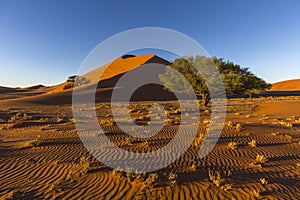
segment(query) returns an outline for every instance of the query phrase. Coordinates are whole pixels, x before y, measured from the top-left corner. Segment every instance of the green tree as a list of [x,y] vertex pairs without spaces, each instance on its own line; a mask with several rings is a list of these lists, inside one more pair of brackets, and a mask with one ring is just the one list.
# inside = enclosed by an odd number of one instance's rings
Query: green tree
[[[192,57],[179,58],[173,61],[167,68],[166,73],[158,75],[160,79],[164,84],[166,89],[172,91],[180,92],[185,93],[189,93],[194,92],[196,95],[201,96],[202,104],[206,106],[210,99],[209,92],[218,92],[218,87],[216,86],[221,84],[216,82],[218,74],[217,70],[210,70],[215,66],[211,59],[203,56],[196,56]],[[178,72],[184,76],[181,77],[173,72],[169,68],[174,69]],[[192,86],[192,91],[188,89],[187,82]],[[208,91],[211,90],[213,89],[215,91]],[[187,80],[185,81],[181,79]]]
[[[218,58],[214,57],[210,58],[202,56],[195,56],[193,57],[187,57],[175,59],[167,68],[166,73],[159,75],[160,80],[165,84],[165,88],[171,91],[192,92],[187,89],[187,84],[178,75],[174,74],[170,68],[174,69],[183,75],[183,76],[192,87],[197,96],[201,96],[202,104],[207,107],[210,97],[209,87],[215,93],[221,92],[221,84],[220,80],[223,80],[224,86],[227,94],[248,94],[251,98],[253,93],[260,93],[270,88],[272,86],[249,71],[249,68],[243,68],[232,62],[226,61],[222,58]],[[219,70],[211,70],[216,67]],[[221,74],[222,79],[218,78]]]

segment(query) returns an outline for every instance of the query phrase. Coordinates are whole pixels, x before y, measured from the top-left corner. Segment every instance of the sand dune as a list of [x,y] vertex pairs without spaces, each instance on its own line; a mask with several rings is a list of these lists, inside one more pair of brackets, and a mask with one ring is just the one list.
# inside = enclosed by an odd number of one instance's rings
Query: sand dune
[[[92,92],[91,89],[96,83],[98,88],[96,94],[96,102],[105,102],[110,101],[113,90],[115,85],[125,72],[131,71],[145,64],[157,63],[160,64],[165,65],[169,64],[169,62],[159,57],[152,54],[143,55],[132,57],[118,58],[112,62],[104,66],[98,68],[82,76],[86,78],[91,81],[82,87],[83,88],[78,90],[83,94],[87,92]],[[55,86],[47,88],[47,92],[40,95],[36,96],[25,97],[21,99],[17,99],[16,102],[23,102],[51,105],[72,104],[72,89],[66,90],[63,89],[67,82]],[[174,95],[164,90],[163,90],[162,86],[156,85],[146,85],[138,90],[132,98],[132,100],[138,101],[139,100],[162,100],[175,99]],[[100,79],[100,83],[97,78],[104,69],[105,71]],[[126,90],[126,88],[118,88],[118,90]],[[163,73],[165,69],[162,69],[161,73]],[[149,73],[153,73],[152,71],[150,69]],[[147,72],[147,65],[145,69]]]
[[300,91],[300,79],[296,79],[294,80],[290,80],[274,83],[272,86],[271,91]]

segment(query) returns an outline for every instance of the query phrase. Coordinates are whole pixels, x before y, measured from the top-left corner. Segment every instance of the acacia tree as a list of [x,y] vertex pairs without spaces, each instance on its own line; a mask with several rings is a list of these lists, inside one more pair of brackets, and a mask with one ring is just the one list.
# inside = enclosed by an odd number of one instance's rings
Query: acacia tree
[[[197,95],[201,97],[202,103],[206,107],[210,99],[209,93],[214,91],[214,93],[218,92],[218,82],[217,84],[218,77],[217,79],[218,74],[217,70],[211,70],[211,68],[215,66],[211,59],[203,56],[196,56],[194,57],[188,57],[175,59],[167,68],[166,73],[158,75],[160,79],[164,84],[166,89],[172,91],[180,92],[185,93],[189,93],[193,92]],[[177,75],[170,69],[174,69],[178,72],[184,76],[182,77]],[[191,85],[193,90],[191,92],[188,87],[187,82]],[[187,80],[185,81],[181,79]]]
[[[221,79],[215,78],[221,74],[226,92],[228,94],[248,94],[251,98],[253,93],[259,93],[271,87],[271,85],[267,83],[262,79],[258,77],[248,70],[250,68],[243,68],[236,64],[232,62],[228,61],[224,61],[224,59],[219,59],[215,57],[210,58],[202,56],[195,56],[193,57],[188,57],[175,59],[167,68],[166,73],[158,75],[160,79],[164,84],[166,89],[171,91],[184,92],[188,93],[189,91],[186,82],[184,82],[180,76],[174,74],[174,71],[170,70],[172,68],[181,73],[191,86],[196,94],[201,97],[202,103],[205,106],[207,106],[210,99],[209,93],[211,92],[208,88],[213,88],[214,92],[218,92],[218,87],[220,83],[215,82]],[[209,70],[216,66],[220,74],[216,74],[217,70]]]

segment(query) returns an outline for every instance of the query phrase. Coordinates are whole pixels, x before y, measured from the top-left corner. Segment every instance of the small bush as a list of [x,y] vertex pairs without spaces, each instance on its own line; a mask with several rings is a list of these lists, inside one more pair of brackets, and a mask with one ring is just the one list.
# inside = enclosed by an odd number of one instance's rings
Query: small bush
[[63,90],[65,90],[70,89],[74,87],[74,83],[69,83],[65,85],[64,84]]

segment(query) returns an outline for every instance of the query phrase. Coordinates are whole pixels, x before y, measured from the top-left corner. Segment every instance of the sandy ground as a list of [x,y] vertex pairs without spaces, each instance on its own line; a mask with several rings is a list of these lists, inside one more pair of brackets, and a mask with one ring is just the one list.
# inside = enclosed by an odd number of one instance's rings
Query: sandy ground
[[[203,112],[201,116],[201,124],[195,142],[184,155],[169,166],[160,170],[146,174],[124,173],[107,167],[90,155],[83,145],[79,138],[72,119],[72,109],[70,104],[60,105],[46,105],[27,103],[23,103],[19,100],[1,100],[0,121],[0,199],[300,199],[299,189],[300,185],[300,101],[300,97],[287,97],[283,98],[233,99],[228,101],[226,124],[216,145],[210,153],[202,159],[198,158],[197,150],[201,144],[201,135],[205,135],[210,114]],[[177,127],[175,114],[171,125],[165,126],[163,130],[149,140],[128,140],[112,122],[106,118],[112,118],[109,114],[110,108],[108,103],[98,103],[97,108],[99,121],[106,132],[106,136],[117,145],[129,151],[148,151],[158,149],[170,141],[176,133]],[[133,113],[133,119],[139,117],[139,113]],[[169,102],[164,102],[170,108],[174,105]],[[147,118],[143,119],[139,123],[147,122]],[[132,107],[139,107],[137,103]]]

